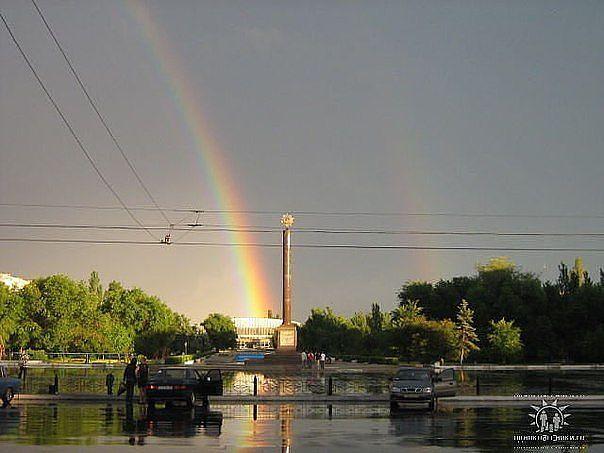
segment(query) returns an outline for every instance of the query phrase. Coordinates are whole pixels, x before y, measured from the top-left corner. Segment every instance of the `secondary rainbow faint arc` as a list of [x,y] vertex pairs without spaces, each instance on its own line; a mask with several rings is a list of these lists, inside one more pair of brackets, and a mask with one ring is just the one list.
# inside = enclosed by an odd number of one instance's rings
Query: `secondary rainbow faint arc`
[[[214,138],[205,115],[198,101],[199,93],[192,85],[177,54],[172,51],[165,35],[145,4],[138,0],[131,0],[126,3],[140,27],[148,43],[154,58],[169,87],[173,100],[181,113],[193,140],[207,181],[216,202],[221,208],[236,211],[244,210],[244,203],[237,188],[223,150]],[[253,248],[233,248],[240,285],[246,302],[248,314],[252,316],[265,316],[267,308],[271,307],[271,296],[265,276],[262,261],[257,250]],[[248,224],[243,214],[237,213],[224,214],[224,221],[229,224]],[[254,242],[249,233],[239,232],[230,233],[232,241],[237,243]]]

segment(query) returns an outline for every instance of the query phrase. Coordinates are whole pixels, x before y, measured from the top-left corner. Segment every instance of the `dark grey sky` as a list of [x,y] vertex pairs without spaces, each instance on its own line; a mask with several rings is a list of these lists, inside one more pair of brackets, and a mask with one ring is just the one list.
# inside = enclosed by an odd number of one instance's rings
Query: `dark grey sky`
[[[138,5],[152,16],[175,59],[159,62],[132,5],[119,1],[45,1],[39,4],[141,175],[161,205],[219,208],[178,103],[172,96],[170,74],[183,74],[192,85],[186,99],[201,107],[230,164],[230,173],[248,209],[543,214],[603,214],[602,171],[604,167],[604,3],[597,1],[520,1],[316,2],[312,1],[144,2]],[[106,282],[115,278],[161,296],[170,306],[198,320],[213,311],[246,315],[231,249],[1,243],[0,270],[28,278],[60,272],[82,279],[95,268]],[[85,160],[45,98],[4,29],[0,34],[0,202],[88,204],[111,206],[117,204]],[[304,248],[295,254],[294,317],[305,320],[310,307],[328,305],[345,314],[368,308],[372,300],[391,310],[397,288],[407,280],[434,279],[468,273],[491,256],[506,254],[525,269],[554,279],[559,261],[571,261],[576,253],[321,250]],[[30,2],[1,0],[1,9],[37,68],[106,175],[130,206],[150,204],[90,110]],[[580,218],[332,217],[298,217],[296,226],[366,227],[403,229],[601,232],[604,220]],[[297,233],[294,241],[370,244],[601,247],[601,239],[513,239],[446,237],[319,236]],[[124,212],[0,208],[0,222],[130,224]],[[0,237],[54,237],[146,239],[144,233],[47,231],[1,228]],[[280,251],[259,250],[273,298],[268,305],[280,306]],[[604,264],[603,253],[581,253],[590,272]],[[278,226],[279,216],[248,216],[249,224]],[[186,239],[224,241],[228,236],[199,232]],[[140,217],[149,224],[161,224],[161,216],[148,212]],[[279,234],[254,237],[260,242],[279,242]],[[219,216],[205,216],[206,223],[222,223]],[[183,62],[165,73],[160,66]]]

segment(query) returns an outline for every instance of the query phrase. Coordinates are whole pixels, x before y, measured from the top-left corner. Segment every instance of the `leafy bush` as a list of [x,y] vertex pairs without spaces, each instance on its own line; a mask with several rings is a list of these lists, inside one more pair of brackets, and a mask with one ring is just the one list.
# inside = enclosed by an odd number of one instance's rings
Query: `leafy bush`
[[30,360],[39,360],[44,361],[48,360],[48,356],[44,350],[27,350],[26,352],[29,357]]
[[373,356],[359,355],[342,355],[337,358],[347,361],[355,360],[360,363],[379,364],[396,365],[399,363],[399,359],[396,357],[388,357],[372,355]]
[[184,364],[185,362],[193,360],[193,355],[180,355],[176,356],[170,356],[165,358],[165,364]]

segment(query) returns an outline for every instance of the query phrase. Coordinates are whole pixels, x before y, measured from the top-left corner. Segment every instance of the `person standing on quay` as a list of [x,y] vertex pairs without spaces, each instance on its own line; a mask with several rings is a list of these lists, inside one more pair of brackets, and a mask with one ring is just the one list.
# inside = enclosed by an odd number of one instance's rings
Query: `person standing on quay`
[[307,355],[305,351],[302,351],[301,354],[301,359],[303,367],[304,368],[308,367],[307,366]]
[[319,361],[320,365],[320,369],[323,370],[325,369],[326,354],[323,352],[321,352]]
[[145,402],[145,387],[148,383],[149,377],[149,370],[147,362],[145,357],[143,356],[140,364],[137,371],[137,381],[139,390],[140,402],[141,404]]
[[132,358],[130,362],[126,367],[124,371],[123,381],[124,381],[126,388],[126,398],[127,402],[131,402],[134,394],[134,388],[137,382],[136,370],[137,360],[136,358]]

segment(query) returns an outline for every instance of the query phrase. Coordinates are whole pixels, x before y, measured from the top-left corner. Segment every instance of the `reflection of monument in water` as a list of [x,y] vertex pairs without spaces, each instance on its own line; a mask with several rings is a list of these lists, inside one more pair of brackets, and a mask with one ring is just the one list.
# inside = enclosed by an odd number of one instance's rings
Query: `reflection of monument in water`
[[292,422],[294,407],[290,404],[285,404],[280,406],[281,433],[281,449],[282,453],[289,453],[291,448],[292,434]]

